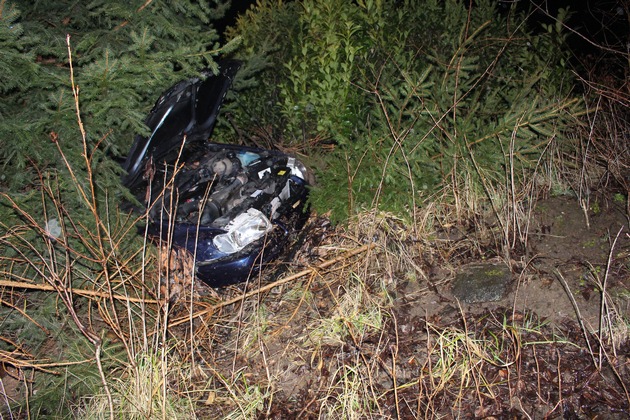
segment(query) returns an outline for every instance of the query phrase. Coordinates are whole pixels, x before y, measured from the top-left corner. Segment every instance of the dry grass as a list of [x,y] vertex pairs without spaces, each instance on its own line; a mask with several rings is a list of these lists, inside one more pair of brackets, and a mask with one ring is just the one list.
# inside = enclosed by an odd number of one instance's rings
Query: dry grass
[[[526,381],[546,392],[560,386],[556,379],[549,380],[542,366],[533,377],[524,367],[543,355],[550,357],[558,346],[585,348],[577,336],[561,338],[548,332],[548,327],[525,317],[491,319],[485,327],[462,312],[447,321],[408,318],[400,309],[400,282],[417,283],[416,297],[442,286],[432,283],[437,266],[447,279],[458,263],[478,255],[471,238],[441,239],[447,219],[435,217],[435,207],[427,206],[426,225],[438,228],[412,231],[397,216],[371,211],[362,214],[345,227],[329,228],[322,242],[304,245],[291,269],[277,281],[251,281],[248,288],[234,287],[209,295],[202,285],[189,284],[189,293],[180,293],[178,300],[170,302],[160,295],[157,276],[153,280],[139,267],[128,271],[137,275],[121,278],[111,275],[111,289],[131,299],[119,299],[93,292],[60,287],[56,278],[46,277],[41,289],[90,301],[100,310],[94,313],[75,312],[82,326],[101,318],[116,340],[124,344],[129,358],[106,377],[111,404],[105,393],[87,398],[76,415],[86,418],[105,418],[123,413],[131,418],[190,418],[194,416],[224,418],[257,418],[261,416],[291,416],[333,418],[362,418],[427,417],[492,413],[492,405],[509,395],[514,413],[536,417],[530,408],[514,408],[526,404]],[[600,337],[601,347],[611,351],[610,355],[592,350],[602,366],[610,366],[628,325],[611,302],[601,312],[605,326]],[[559,400],[541,395],[540,404],[552,408]],[[13,365],[25,372],[38,366],[34,361],[30,364]],[[594,279],[605,292],[605,278]],[[140,289],[140,278],[154,286]],[[134,300],[143,295],[152,297],[144,302]],[[313,225],[322,224],[322,219],[312,218]]]
[[[114,415],[118,418],[137,419],[182,419],[195,417],[193,401],[185,395],[174,393],[170,389],[165,393],[163,379],[168,370],[168,377],[174,377],[173,373],[181,372],[182,367],[177,365],[170,357],[168,363],[153,355],[140,355],[133,365],[129,365],[126,369],[110,379],[110,389],[115,407]],[[78,418],[93,419],[103,419],[110,418],[108,400],[106,395],[94,395],[86,398],[76,414]]]

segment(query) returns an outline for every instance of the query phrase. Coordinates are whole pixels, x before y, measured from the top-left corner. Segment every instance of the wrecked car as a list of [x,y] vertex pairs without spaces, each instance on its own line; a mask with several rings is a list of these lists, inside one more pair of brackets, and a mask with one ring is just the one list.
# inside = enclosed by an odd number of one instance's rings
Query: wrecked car
[[299,232],[308,216],[306,205],[308,194],[308,171],[299,160],[280,151],[208,142],[222,103],[240,64],[234,61],[220,62],[220,72],[180,82],[161,95],[145,121],[150,131],[149,136],[137,136],[123,166],[126,172],[122,182],[146,207],[148,214],[147,232],[155,240],[170,244],[175,249],[188,251],[194,258],[196,276],[211,286],[216,287],[244,281],[264,265],[286,253],[292,238]]

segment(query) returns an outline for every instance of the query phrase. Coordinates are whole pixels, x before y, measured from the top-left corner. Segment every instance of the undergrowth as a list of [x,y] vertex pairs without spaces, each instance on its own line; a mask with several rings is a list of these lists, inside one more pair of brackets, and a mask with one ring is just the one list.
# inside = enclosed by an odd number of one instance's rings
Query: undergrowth
[[[333,1],[289,3],[262,1],[240,19],[230,35],[242,37],[244,47],[241,51],[247,69],[260,72],[259,80],[281,78],[278,83],[259,82],[257,86],[243,86],[237,103],[230,110],[241,139],[258,141],[265,134],[259,129],[274,126],[273,137],[265,139],[265,143],[307,154],[319,178],[311,196],[316,211],[329,212],[333,221],[343,221],[357,212],[374,207],[400,214],[417,224],[415,210],[436,194],[456,205],[462,190],[468,192],[476,204],[491,199],[494,209],[520,200],[513,196],[542,172],[541,163],[550,150],[570,151],[572,144],[567,135],[579,124],[578,117],[584,109],[573,89],[572,79],[567,68],[567,51],[561,47],[567,36],[562,23],[571,15],[561,9],[554,24],[542,31],[528,20],[528,15],[514,8],[501,14],[493,1],[477,1],[473,5],[457,0],[403,3],[367,1],[339,4]],[[276,109],[252,116],[248,110],[271,107]],[[267,47],[274,39],[290,39],[294,42]],[[493,192],[498,188],[506,203],[496,202]]]
[[[629,324],[623,298],[609,292],[611,278],[628,276],[615,240],[628,232],[620,231],[610,245],[609,265],[593,269],[589,278],[601,302],[598,328],[588,329],[578,315],[577,325],[552,325],[532,313],[504,307],[473,316],[460,308],[435,314],[411,312],[417,298],[433,292],[438,300],[459,265],[486,259],[499,260],[521,275],[532,267],[527,251],[532,214],[538,198],[567,185],[587,207],[594,185],[613,184],[627,201],[626,170],[627,84],[608,90],[590,83],[583,102],[589,107],[573,138],[566,137],[566,126],[581,113],[554,55],[557,45],[524,29],[514,14],[495,21],[494,9],[486,1],[469,10],[460,1],[432,2],[407,14],[367,0],[334,8],[325,2],[258,3],[259,15],[247,14],[240,22],[257,24],[243,37],[252,72],[263,60],[247,37],[262,30],[261,45],[272,46],[282,33],[273,31],[283,21],[297,42],[290,51],[275,51],[275,82],[253,92],[252,108],[263,120],[246,134],[250,141],[310,154],[312,162],[320,164],[320,187],[314,191],[315,214],[306,229],[310,237],[280,278],[268,278],[269,270],[245,285],[210,291],[195,279],[192,265],[180,262],[167,243],[155,248],[135,230],[144,215],[127,215],[98,183],[101,142],[92,143],[81,118],[80,93],[69,67],[77,152],[70,158],[63,143],[50,133],[61,169],[36,172],[37,187],[19,192],[37,198],[38,206],[24,206],[13,194],[2,193],[3,211],[12,215],[0,224],[0,338],[2,413],[3,417],[71,416],[86,418],[365,418],[607,415],[587,408],[629,411],[627,352]],[[175,285],[165,281],[174,264],[186,271]],[[421,34],[407,29],[419,17],[428,23]],[[560,20],[548,29],[558,42],[563,35]],[[332,227],[323,210],[346,223]],[[81,215],[69,210],[68,202],[79,203]],[[9,382],[20,392],[8,392]],[[235,122],[244,124],[236,109]],[[72,64],[69,38],[66,47]]]
[[151,277],[144,267],[151,266],[155,257],[144,241],[136,236],[136,217],[122,214],[112,201],[101,199],[101,192],[97,190],[95,163],[98,155],[90,144],[80,116],[79,90],[74,81],[70,40],[68,36],[67,45],[70,62],[70,77],[75,107],[77,139],[83,148],[81,163],[68,158],[62,145],[58,144],[57,151],[74,188],[75,200],[82,204],[82,211],[72,211],[66,204],[68,191],[62,188],[55,172],[41,173],[39,187],[40,211],[34,212],[10,195],[2,192],[3,204],[13,212],[13,217],[1,224],[2,232],[0,239],[3,251],[0,260],[4,328],[2,345],[6,366],[13,378],[23,383],[25,397],[19,401],[8,401],[5,410],[10,415],[41,416],[63,416],[78,407],[82,395],[105,392],[108,411],[113,417],[115,404],[109,384],[111,374],[118,374],[127,367],[137,369],[136,356],[153,354],[157,342],[162,310]]

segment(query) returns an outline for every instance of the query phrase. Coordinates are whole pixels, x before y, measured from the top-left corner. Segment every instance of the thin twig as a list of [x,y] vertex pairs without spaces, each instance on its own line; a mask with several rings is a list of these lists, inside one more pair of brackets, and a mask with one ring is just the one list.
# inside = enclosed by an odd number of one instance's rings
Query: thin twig
[[376,247],[376,243],[371,243],[350,251],[344,254],[313,267],[279,280],[228,300],[209,307],[194,314],[173,321],[169,326],[172,327],[188,322],[192,319],[211,313],[221,308],[241,301],[247,298],[272,289],[283,284],[296,280],[304,276],[315,273],[351,257],[368,251]]
[[[45,291],[58,291],[56,287],[46,284],[39,284],[7,280],[0,280],[0,287],[14,288],[23,289]],[[96,297],[101,298],[110,298],[109,292],[101,292],[93,290],[70,288],[70,293],[83,297],[88,298]],[[164,303],[159,300],[143,298],[143,297],[138,298],[116,294],[110,297],[112,297],[117,300],[129,302],[142,303],[159,304]]]
[[556,269],[555,272],[556,276],[561,283],[565,290],[571,302],[576,313],[578,322],[582,331],[593,362],[593,366],[598,366],[597,362],[593,353],[593,352],[588,335],[589,334],[584,324],[583,318],[581,315],[579,308],[575,299],[566,281],[562,275],[559,270]]
[[[92,178],[91,164],[88,154],[86,134],[80,115],[79,98],[79,88],[75,83],[70,40],[69,33],[66,37],[70,74],[71,85],[74,98],[77,117],[77,121],[82,137],[84,152],[84,157],[91,190],[91,201],[88,200],[83,189],[74,176],[71,166],[67,162],[63,153],[61,153],[67,166],[75,181],[77,187],[83,196],[85,203],[89,205],[92,213],[97,221],[96,226],[97,231],[96,235],[100,251],[100,255],[104,255],[104,249],[102,241],[100,221],[98,215],[94,182]],[[114,407],[112,397],[103,368],[101,360],[102,339],[92,331],[87,329],[78,318],[73,306],[72,301],[73,294],[71,288],[64,288],[62,294],[58,287],[58,292],[66,305],[74,322],[81,331],[94,346],[95,357],[103,387],[107,397],[110,414],[110,419],[114,420]],[[113,305],[114,300],[109,277],[106,281],[109,290],[109,297]],[[107,277],[107,271],[104,272]]]

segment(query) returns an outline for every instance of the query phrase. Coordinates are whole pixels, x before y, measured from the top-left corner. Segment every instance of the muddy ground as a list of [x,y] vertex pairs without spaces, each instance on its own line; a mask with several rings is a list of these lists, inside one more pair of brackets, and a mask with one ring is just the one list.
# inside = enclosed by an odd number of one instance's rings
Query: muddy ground
[[[440,232],[433,240],[451,253],[429,251],[416,257],[412,269],[396,267],[383,271],[392,274],[390,279],[365,279],[376,299],[366,303],[385,306],[382,326],[360,330],[350,325],[341,339],[313,339],[313,324],[338,315],[346,295],[357,292],[343,277],[300,278],[302,295],[294,296],[296,288],[282,287],[260,297],[233,317],[233,327],[216,331],[216,340],[206,347],[213,356],[201,358],[224,374],[238,372],[251,384],[259,384],[267,395],[260,418],[340,418],[354,410],[358,418],[629,418],[630,350],[628,336],[630,305],[630,239],[624,201],[616,197],[597,199],[585,212],[572,197],[556,197],[539,202],[531,220],[526,249],[503,258],[477,244],[477,252],[455,243],[470,241],[469,233]],[[479,264],[509,267],[504,296],[489,302],[464,303],[453,295],[453,283],[459,274]],[[221,416],[235,408],[229,405],[212,404],[199,412],[201,416]],[[314,265],[332,246],[325,242],[298,255],[310,254]],[[262,328],[256,333],[244,325],[254,322]],[[386,291],[374,290],[385,284]]]
[[[250,284],[219,290],[200,290],[201,307],[230,299],[290,274],[307,269],[376,240],[375,248],[299,278],[246,299],[242,305],[228,305],[197,319],[192,339],[187,326],[172,329],[173,336],[180,338],[182,361],[196,366],[187,376],[178,374],[171,385],[174,392],[196,401],[198,418],[326,418],[502,418],[629,419],[630,349],[630,238],[624,200],[612,196],[593,200],[585,213],[574,198],[560,197],[540,201],[532,215],[526,246],[507,255],[497,255],[496,241],[480,238],[472,228],[437,229],[434,236],[420,240],[402,229],[397,220],[384,219],[382,229],[368,235],[335,229],[323,218],[314,219],[290,267],[280,272],[269,272]],[[488,301],[466,302],[466,296],[454,286],[461,274],[479,266],[502,275],[501,293],[489,295]],[[20,384],[4,376],[5,390],[19,400]],[[185,302],[173,309],[173,319],[188,314]]]

